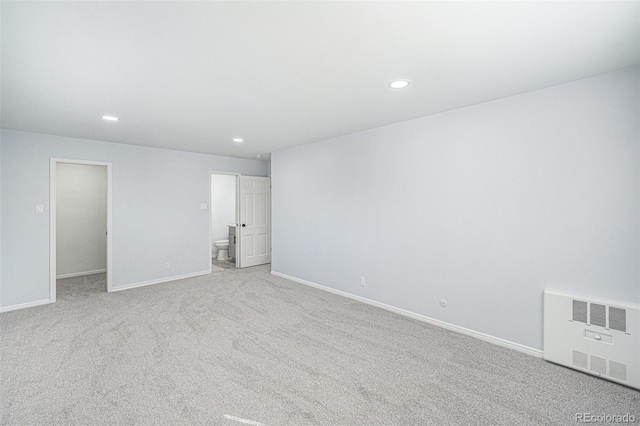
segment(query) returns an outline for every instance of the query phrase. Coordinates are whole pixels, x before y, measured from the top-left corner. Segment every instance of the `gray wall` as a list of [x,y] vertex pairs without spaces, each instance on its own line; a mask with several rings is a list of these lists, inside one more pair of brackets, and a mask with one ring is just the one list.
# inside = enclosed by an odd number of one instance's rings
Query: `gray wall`
[[[264,161],[239,159],[53,136],[7,130],[2,130],[1,186],[2,286],[0,290],[0,307],[49,299],[49,157],[55,157],[113,162],[113,283],[115,287],[208,270],[210,262],[208,210],[200,210],[200,203],[208,204],[210,183],[209,171],[227,171],[259,176],[266,176],[266,165]],[[35,214],[35,204],[45,205],[45,214]],[[171,262],[171,269],[164,270],[164,262]]]
[[[640,302],[639,168],[640,73],[636,68],[294,148],[272,153],[273,209],[273,270],[534,348],[542,349],[542,291],[550,288],[632,302]],[[360,287],[360,276],[367,277],[367,287]],[[441,298],[448,300],[448,308],[438,306]]]
[[57,267],[56,272],[58,276],[98,271],[106,269],[107,194],[107,168],[103,166],[94,166],[62,163],[57,165],[56,176],[56,241],[57,245],[56,254]]

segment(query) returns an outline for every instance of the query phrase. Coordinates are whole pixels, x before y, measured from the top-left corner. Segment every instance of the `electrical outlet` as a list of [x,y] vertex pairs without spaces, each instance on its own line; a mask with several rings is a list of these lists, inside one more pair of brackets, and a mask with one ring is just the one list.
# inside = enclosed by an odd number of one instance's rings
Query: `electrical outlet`
[[360,280],[360,285],[362,286],[366,286],[366,281],[365,277],[361,277]]
[[170,262],[166,262],[165,265],[165,269],[170,269]]

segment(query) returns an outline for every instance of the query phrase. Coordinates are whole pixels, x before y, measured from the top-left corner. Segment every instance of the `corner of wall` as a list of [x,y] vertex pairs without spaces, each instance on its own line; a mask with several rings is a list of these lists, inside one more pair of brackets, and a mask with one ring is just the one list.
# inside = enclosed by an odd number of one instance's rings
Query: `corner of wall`
[[1,307],[2,293],[2,234],[1,236],[2,230],[2,199],[1,194],[3,193],[2,188],[2,146],[3,146],[2,142],[3,134],[2,135],[3,130],[0,128],[0,305]]

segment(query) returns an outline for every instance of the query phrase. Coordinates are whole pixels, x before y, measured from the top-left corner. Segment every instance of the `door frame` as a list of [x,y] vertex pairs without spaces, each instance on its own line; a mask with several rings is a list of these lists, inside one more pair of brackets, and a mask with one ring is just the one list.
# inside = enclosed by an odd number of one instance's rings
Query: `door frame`
[[[267,231],[268,237],[268,246],[267,248],[269,261],[264,263],[252,264],[248,260],[243,264],[243,255],[241,250],[240,259],[241,263],[240,267],[247,267],[256,266],[268,263],[271,263],[272,253],[272,246],[271,223],[272,225],[271,208],[272,204],[271,199],[271,176],[262,176],[242,175],[240,178],[241,187],[239,191],[240,196],[239,207],[240,216],[239,219],[239,225],[247,217],[242,215],[243,201],[244,201],[243,196],[244,184],[243,179],[255,179],[266,180],[268,188],[267,191],[267,206],[266,206],[268,221]],[[244,231],[244,223],[242,223],[238,231],[238,235],[240,235],[242,242],[246,242]]]
[[[240,197],[239,193],[240,187],[240,179],[241,173],[235,172],[213,171],[209,171],[208,180],[209,208],[207,209],[208,215],[209,242],[208,249],[209,269],[209,273],[212,273],[212,253],[213,241],[211,233],[212,231],[212,194],[211,179],[213,175],[232,175],[236,177],[235,212],[235,222],[237,228],[239,225],[239,203]],[[236,252],[239,248],[240,244],[240,240],[238,237],[238,229],[236,228]],[[236,268],[240,268],[240,261],[236,255]]]
[[50,162],[50,268],[50,303],[56,303],[57,247],[57,204],[56,200],[57,182],[57,164],[71,164],[97,166],[102,166],[106,167],[107,177],[107,219],[106,278],[107,292],[113,292],[112,255],[112,162],[107,162],[50,157]]

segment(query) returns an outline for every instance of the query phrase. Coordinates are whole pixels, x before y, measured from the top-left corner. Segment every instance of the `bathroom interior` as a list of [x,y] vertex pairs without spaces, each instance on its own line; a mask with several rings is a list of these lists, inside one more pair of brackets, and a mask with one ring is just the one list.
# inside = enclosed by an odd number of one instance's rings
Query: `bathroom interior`
[[235,268],[236,262],[236,175],[230,174],[211,174],[211,237],[212,245],[211,250],[213,266],[224,269]]

